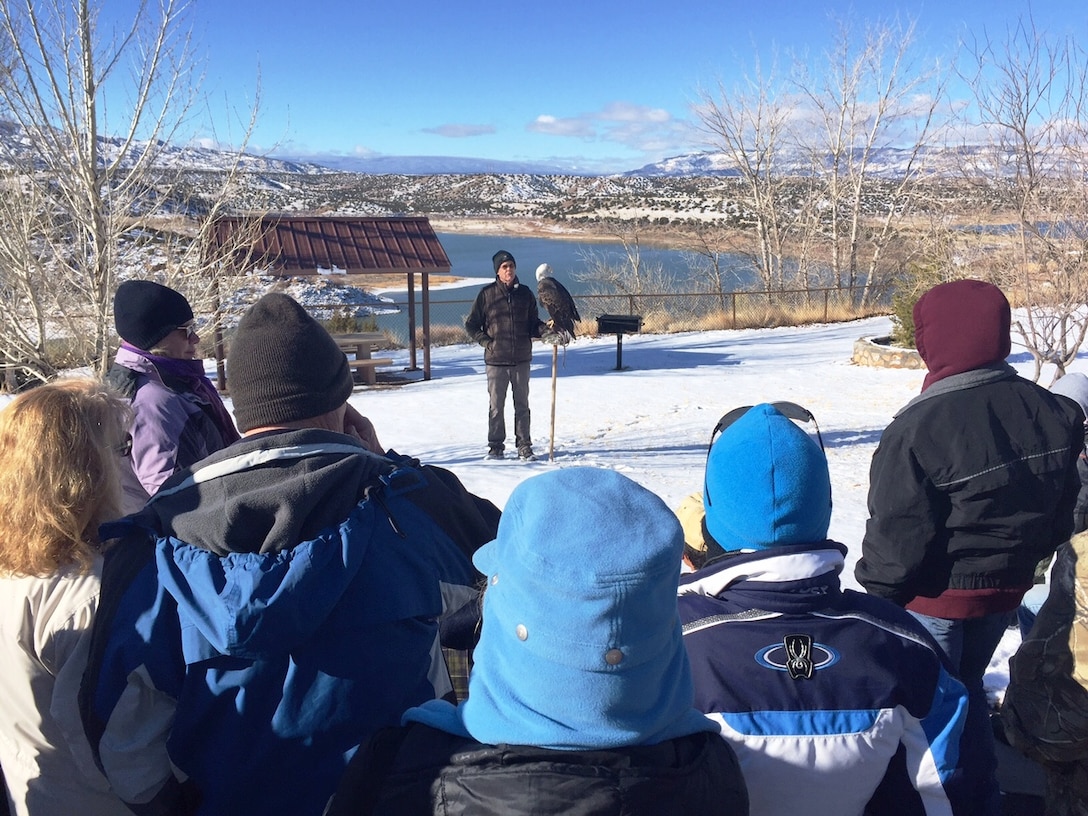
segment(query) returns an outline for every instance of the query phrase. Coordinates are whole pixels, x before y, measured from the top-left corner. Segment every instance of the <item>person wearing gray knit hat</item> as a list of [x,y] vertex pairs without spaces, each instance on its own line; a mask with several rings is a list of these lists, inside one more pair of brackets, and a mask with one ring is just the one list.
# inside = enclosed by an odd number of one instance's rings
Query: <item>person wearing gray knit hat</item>
[[244,433],[259,427],[274,426],[313,418],[335,410],[346,403],[354,385],[346,356],[326,330],[311,317],[295,300],[284,294],[270,293],[258,300],[241,318],[227,357],[228,380],[238,427]]
[[[454,474],[393,452],[379,454],[353,433],[350,369],[335,341],[294,299],[279,293],[263,296],[243,315],[228,355],[228,381],[243,438],[172,476],[139,512],[110,528],[112,567],[105,571],[88,664],[84,728],[92,750],[117,795],[134,809],[171,813],[191,790],[201,799],[193,814],[321,813],[358,745],[377,729],[395,723],[408,708],[455,694],[442,648],[469,649],[479,616],[479,576],[470,554],[496,535],[500,511],[491,502],[470,493]],[[246,757],[245,773],[238,773],[238,756]]]

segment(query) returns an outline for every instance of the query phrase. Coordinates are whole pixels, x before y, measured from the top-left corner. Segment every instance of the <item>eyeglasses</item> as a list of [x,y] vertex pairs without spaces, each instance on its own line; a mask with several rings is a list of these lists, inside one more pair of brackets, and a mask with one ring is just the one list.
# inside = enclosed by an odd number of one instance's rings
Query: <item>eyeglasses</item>
[[[820,430],[813,414],[807,409],[795,403],[783,401],[769,403],[777,411],[791,420],[801,422],[812,422],[815,428],[818,441],[822,452],[826,453]],[[733,409],[723,415],[713,429],[707,451],[706,464],[709,465],[709,455],[715,439],[718,434],[723,432],[755,406],[742,406]],[[708,506],[712,504],[708,487],[704,484],[704,503]]]
[[176,327],[176,330],[185,332],[187,340],[192,340],[198,337],[195,320],[194,320],[186,323],[186,324]]
[[[826,453],[818,424],[813,414],[807,409],[795,403],[786,401],[769,403],[777,411],[793,421],[806,422],[811,421],[814,425],[818,441],[822,450]],[[733,409],[723,415],[713,429],[708,449],[709,457],[709,447],[713,445],[715,437],[737,421],[754,406],[742,406]]]
[[122,457],[126,457],[130,455],[132,448],[133,441],[131,433],[126,433],[125,438],[122,442],[110,448],[112,451]]

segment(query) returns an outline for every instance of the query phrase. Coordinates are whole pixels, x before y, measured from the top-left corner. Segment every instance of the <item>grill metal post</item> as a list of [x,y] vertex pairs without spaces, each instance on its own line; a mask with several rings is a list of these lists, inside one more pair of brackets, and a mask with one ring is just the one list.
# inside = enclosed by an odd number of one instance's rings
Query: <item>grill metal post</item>
[[617,362],[615,370],[622,370],[622,338],[624,333],[638,333],[641,329],[642,315],[611,315],[605,314],[597,317],[598,334],[615,333],[617,338]]

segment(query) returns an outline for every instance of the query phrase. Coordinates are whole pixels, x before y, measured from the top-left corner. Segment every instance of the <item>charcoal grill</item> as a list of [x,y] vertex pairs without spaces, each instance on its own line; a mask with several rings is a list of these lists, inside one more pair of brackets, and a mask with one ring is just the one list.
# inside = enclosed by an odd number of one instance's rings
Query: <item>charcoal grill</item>
[[604,314],[597,317],[597,328],[598,334],[615,334],[617,338],[617,361],[615,370],[622,370],[622,338],[625,333],[637,333],[641,331],[642,315],[637,315]]

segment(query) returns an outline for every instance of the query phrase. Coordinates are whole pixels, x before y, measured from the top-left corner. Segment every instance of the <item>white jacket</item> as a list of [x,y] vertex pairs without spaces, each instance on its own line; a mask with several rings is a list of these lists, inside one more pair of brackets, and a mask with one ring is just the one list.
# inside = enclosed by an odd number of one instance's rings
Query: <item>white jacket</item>
[[14,814],[78,814],[82,816],[110,816],[131,813],[110,790],[107,782],[94,765],[79,716],[77,696],[87,657],[91,624],[99,598],[101,558],[90,573],[84,575],[69,567],[48,578],[0,575],[0,697],[0,760]]

